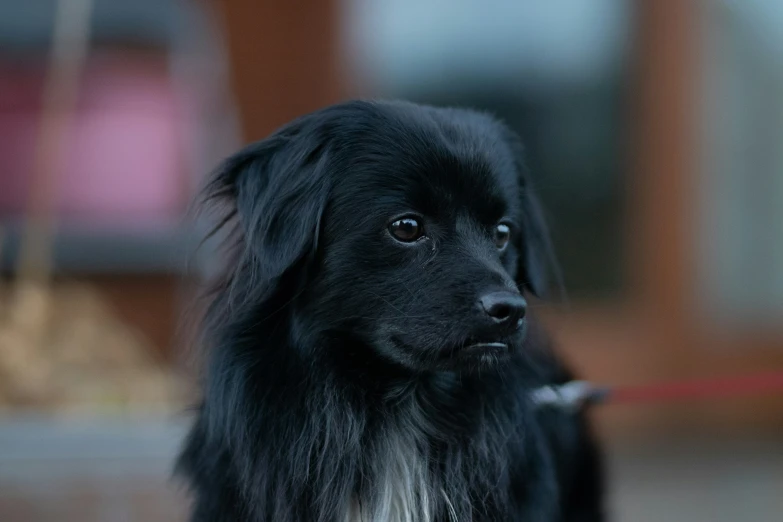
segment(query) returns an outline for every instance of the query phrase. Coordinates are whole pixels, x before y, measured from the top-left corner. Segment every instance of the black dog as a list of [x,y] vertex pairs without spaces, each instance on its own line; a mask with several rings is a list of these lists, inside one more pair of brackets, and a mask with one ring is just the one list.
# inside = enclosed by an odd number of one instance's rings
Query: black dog
[[209,353],[203,403],[179,463],[195,494],[194,521],[335,522],[602,521],[600,468],[595,448],[580,413],[534,410],[529,393],[538,386],[570,380],[527,313],[522,289],[538,295],[544,290],[549,241],[521,162],[519,142],[507,128],[487,115],[465,110],[435,108],[400,102],[348,102],[302,117],[229,159],[209,185],[209,197],[229,209],[221,226],[231,229],[233,257],[207,311],[204,331]]

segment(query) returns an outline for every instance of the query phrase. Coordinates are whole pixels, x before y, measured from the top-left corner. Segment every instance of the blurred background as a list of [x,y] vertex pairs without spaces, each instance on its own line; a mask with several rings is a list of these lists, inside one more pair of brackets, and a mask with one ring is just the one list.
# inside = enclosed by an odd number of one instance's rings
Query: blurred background
[[[524,137],[533,174],[546,205],[571,302],[543,310],[563,354],[585,379],[617,385],[783,371],[783,31],[783,4],[777,0],[561,0],[557,2],[452,0],[34,0],[0,0],[0,507],[0,521],[184,521],[188,497],[169,474],[193,401],[194,370],[186,340],[191,328],[180,318],[192,306],[199,279],[217,260],[208,247],[193,254],[204,226],[188,217],[188,205],[205,175],[226,155],[298,115],[350,97],[399,97],[441,105],[460,105],[488,110],[507,121]],[[768,395],[598,408],[593,413],[608,461],[610,511],[614,521],[780,521],[783,499],[783,396]]]

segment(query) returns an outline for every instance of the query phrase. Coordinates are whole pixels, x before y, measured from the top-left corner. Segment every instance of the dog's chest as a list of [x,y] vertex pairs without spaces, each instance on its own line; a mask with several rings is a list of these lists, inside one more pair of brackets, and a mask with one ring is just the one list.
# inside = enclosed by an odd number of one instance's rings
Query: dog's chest
[[351,500],[345,522],[432,522],[437,504],[445,501],[448,505],[448,499],[443,498],[444,493],[431,473],[427,455],[412,436],[400,433],[393,433],[384,438],[373,451],[368,491],[363,494],[364,499],[355,497]]

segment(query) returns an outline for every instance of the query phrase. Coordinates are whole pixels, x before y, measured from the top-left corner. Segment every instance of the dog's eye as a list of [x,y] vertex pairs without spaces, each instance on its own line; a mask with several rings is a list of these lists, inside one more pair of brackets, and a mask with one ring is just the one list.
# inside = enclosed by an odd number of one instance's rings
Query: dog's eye
[[494,240],[496,245],[499,250],[504,250],[508,243],[509,242],[511,233],[510,228],[508,225],[502,223],[497,225],[494,231]]
[[423,236],[423,228],[417,219],[410,217],[406,217],[394,221],[389,226],[389,231],[394,238],[402,242],[413,242]]

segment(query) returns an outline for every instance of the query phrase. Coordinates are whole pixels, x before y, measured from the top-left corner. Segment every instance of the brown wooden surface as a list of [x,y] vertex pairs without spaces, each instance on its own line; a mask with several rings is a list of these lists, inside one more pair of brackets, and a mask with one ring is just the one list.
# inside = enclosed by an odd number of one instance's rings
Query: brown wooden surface
[[246,140],[258,140],[293,118],[339,100],[341,90],[340,69],[338,51],[338,0],[216,0],[222,11],[225,24],[232,72],[231,76]]
[[664,0],[652,2],[638,2],[634,88],[630,113],[633,138],[629,182],[630,187],[628,241],[631,251],[631,291],[645,307],[645,312],[661,320],[671,328],[681,328],[687,314],[686,303],[689,290],[688,264],[690,239],[687,234],[691,206],[690,185],[695,176],[695,138],[692,125],[696,112],[693,108],[695,79],[699,74],[696,56],[699,41],[696,3],[676,0]]

